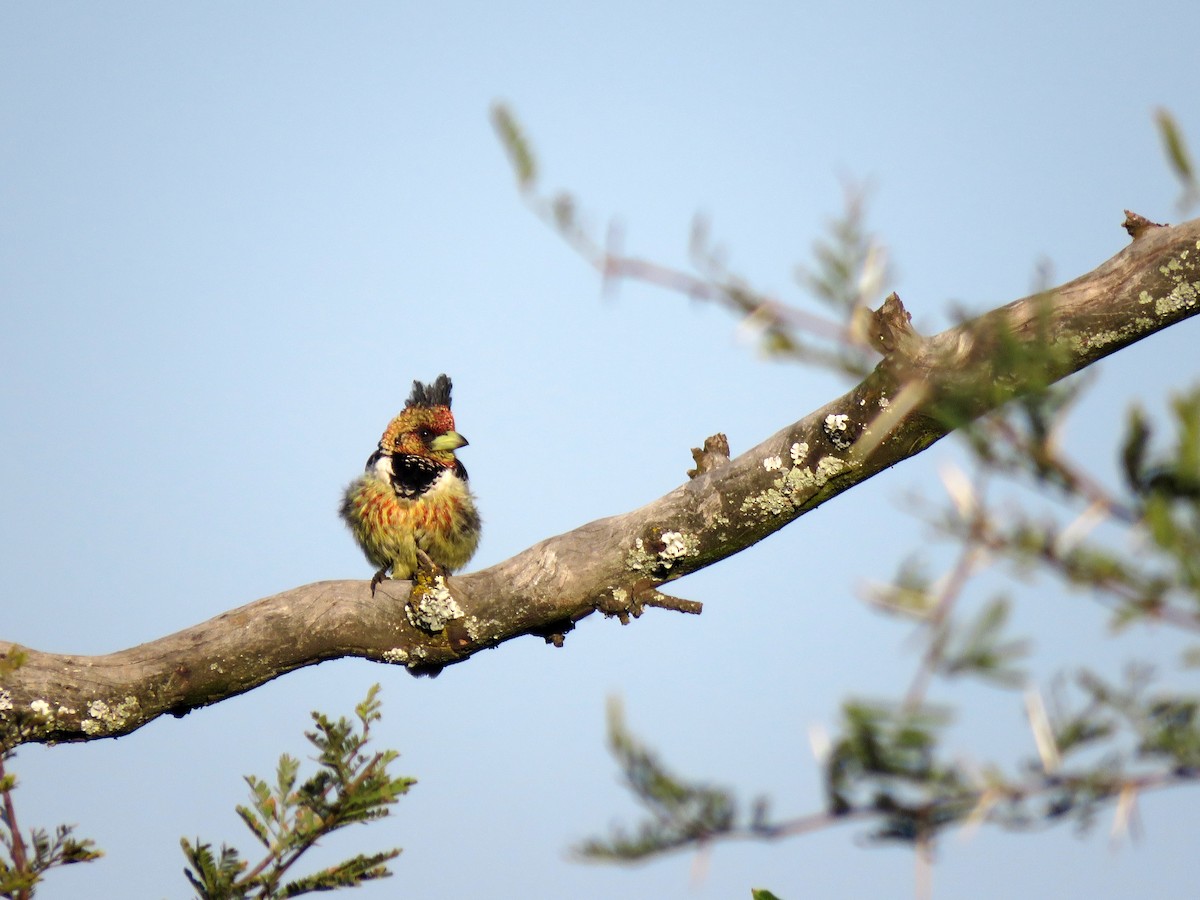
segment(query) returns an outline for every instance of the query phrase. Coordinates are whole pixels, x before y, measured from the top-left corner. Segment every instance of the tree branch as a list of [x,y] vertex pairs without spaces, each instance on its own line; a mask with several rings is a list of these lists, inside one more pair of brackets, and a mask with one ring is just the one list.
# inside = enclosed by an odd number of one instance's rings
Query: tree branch
[[[597,521],[544,541],[487,570],[412,587],[408,582],[385,581],[371,597],[366,581],[321,581],[254,602],[172,635],[100,657],[44,653],[0,640],[0,748],[27,742],[79,741],[126,734],[167,712],[177,716],[254,688],[291,670],[347,655],[404,665],[416,673],[430,673],[521,635],[535,634],[559,644],[575,622],[597,611],[627,619],[652,604],[695,612],[695,605],[657,593],[660,586],[745,549],[836,495],[926,448],[949,431],[1035,385],[1059,379],[1200,311],[1200,220],[1161,228],[1131,215],[1133,243],[1099,268],[1052,291],[1021,299],[927,339],[912,331],[903,307],[893,295],[873,318],[873,344],[887,354],[874,372],[852,390],[778,432],[736,459],[716,463],[673,491],[639,509]],[[1039,373],[1011,370],[1013,347],[1040,361]]]

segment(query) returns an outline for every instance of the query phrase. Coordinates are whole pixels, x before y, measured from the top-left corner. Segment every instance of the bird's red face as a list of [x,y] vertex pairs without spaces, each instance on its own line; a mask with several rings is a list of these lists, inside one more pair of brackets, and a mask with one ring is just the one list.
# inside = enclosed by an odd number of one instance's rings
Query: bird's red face
[[408,406],[389,423],[379,442],[380,451],[395,455],[410,455],[428,458],[447,466],[453,466],[455,462],[454,449],[467,443],[456,431],[453,414],[447,406]]

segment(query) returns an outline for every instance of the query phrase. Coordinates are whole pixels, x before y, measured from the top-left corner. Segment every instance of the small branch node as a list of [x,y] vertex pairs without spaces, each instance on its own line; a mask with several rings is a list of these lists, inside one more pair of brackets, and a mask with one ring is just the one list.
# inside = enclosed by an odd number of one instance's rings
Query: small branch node
[[683,599],[662,593],[657,590],[656,583],[649,579],[642,579],[629,588],[614,588],[604,593],[596,604],[596,609],[606,616],[616,618],[624,625],[629,624],[631,618],[639,618],[647,607],[661,608],[689,614],[700,614],[702,610],[702,603]]
[[1126,218],[1121,225],[1135,242],[1137,240],[1151,229],[1165,227],[1163,224],[1153,222],[1142,216],[1129,210],[1124,210]]
[[905,308],[897,294],[893,292],[884,301],[880,308],[870,314],[870,325],[867,336],[872,348],[886,356],[897,354],[905,358],[913,358],[923,338],[911,326],[911,315]]
[[728,440],[725,434],[718,433],[705,439],[703,448],[692,448],[691,451],[696,467],[687,471],[688,478],[693,479],[729,462],[730,458],[730,452]]

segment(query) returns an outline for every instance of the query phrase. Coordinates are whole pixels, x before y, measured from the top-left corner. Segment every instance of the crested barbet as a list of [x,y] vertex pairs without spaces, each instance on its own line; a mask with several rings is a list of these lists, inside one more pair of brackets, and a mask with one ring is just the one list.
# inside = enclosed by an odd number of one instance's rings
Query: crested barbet
[[481,522],[469,487],[466,469],[454,453],[469,442],[456,431],[451,408],[451,380],[443,373],[429,386],[414,380],[412,392],[403,410],[391,420],[380,439],[377,450],[368,458],[364,474],[346,488],[339,512],[371,564],[378,568],[371,582],[371,591],[391,572],[392,579],[410,579],[419,568],[433,564],[433,575],[459,569],[471,559],[480,540]]

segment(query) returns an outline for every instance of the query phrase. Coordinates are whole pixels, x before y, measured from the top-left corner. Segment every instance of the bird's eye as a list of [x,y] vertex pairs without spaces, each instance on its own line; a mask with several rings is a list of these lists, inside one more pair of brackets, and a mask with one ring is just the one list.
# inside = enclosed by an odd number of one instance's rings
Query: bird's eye
[[427,442],[433,437],[433,432],[428,427],[421,427],[417,433],[421,440]]

